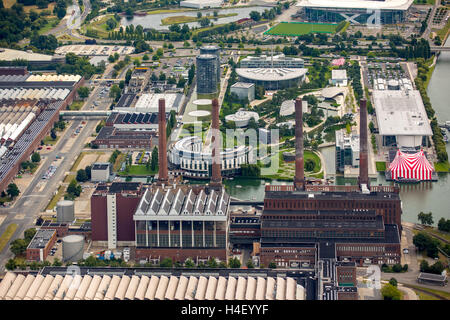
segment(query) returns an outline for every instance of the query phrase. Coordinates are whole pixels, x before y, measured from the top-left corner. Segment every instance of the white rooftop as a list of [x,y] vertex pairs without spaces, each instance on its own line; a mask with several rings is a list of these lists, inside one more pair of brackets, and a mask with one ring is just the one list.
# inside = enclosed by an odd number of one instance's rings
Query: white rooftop
[[347,75],[346,70],[332,70],[332,79],[335,80],[345,80],[347,79]]
[[374,107],[376,110],[377,121],[380,135],[398,136],[402,135],[409,136],[432,136],[432,131],[429,122],[422,99],[418,90],[373,90]]
[[382,1],[360,0],[343,0],[339,1],[329,0],[300,0],[297,4],[298,7],[335,8],[358,9],[378,9],[401,10],[407,10],[412,4],[414,0],[388,0]]
[[48,55],[23,51],[4,48],[0,48],[0,60],[8,61],[12,61],[18,59],[20,59],[30,61],[52,61],[53,56],[49,55]]
[[266,81],[278,81],[289,80],[299,78],[303,76],[307,73],[307,68],[237,68],[236,71],[238,75],[244,78],[253,80]]
[[246,89],[250,88],[255,85],[253,83],[237,82],[230,87],[232,88],[242,88]]
[[134,109],[138,112],[158,112],[159,99],[165,99],[165,105],[166,113],[170,112],[173,108],[177,113],[179,107],[180,99],[178,99],[178,103],[176,105],[177,99],[181,95],[174,93],[159,93],[155,94],[142,94],[138,100],[136,104]]

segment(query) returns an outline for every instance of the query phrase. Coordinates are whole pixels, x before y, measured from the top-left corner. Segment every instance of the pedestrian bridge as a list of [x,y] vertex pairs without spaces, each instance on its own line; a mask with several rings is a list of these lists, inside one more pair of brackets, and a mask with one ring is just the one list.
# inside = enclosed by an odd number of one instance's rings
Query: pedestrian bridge
[[434,46],[430,46],[430,51],[433,52],[441,52],[443,51],[450,52],[450,47],[446,47]]
[[92,118],[107,117],[113,112],[110,110],[65,110],[60,112],[60,115],[64,118],[84,118],[82,119]]

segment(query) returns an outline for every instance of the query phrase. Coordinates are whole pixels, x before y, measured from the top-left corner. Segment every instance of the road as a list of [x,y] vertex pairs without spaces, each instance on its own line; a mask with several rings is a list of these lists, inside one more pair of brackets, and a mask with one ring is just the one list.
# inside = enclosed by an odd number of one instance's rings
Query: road
[[437,9],[440,5],[441,1],[439,0],[435,0],[435,2],[431,12],[427,23],[427,27],[421,37],[426,40],[428,41],[429,40],[429,36],[431,32],[431,27],[433,19],[434,16]]
[[[57,144],[52,151],[43,156],[44,165],[35,173],[32,181],[26,190],[22,190],[22,195],[11,208],[0,208],[0,215],[7,215],[0,227],[0,236],[12,222],[18,224],[18,227],[10,241],[3,249],[0,253],[0,272],[4,271],[4,266],[8,259],[12,258],[13,256],[9,249],[11,241],[23,237],[23,232],[34,225],[34,221],[38,216],[44,210],[54,193],[61,184],[65,176],[84,147],[86,139],[93,133],[98,121],[98,120],[88,121],[73,142],[73,146],[68,152],[61,152],[70,138],[72,134],[81,124],[82,120],[75,120],[65,131]],[[43,180],[41,178],[48,168],[56,159],[58,154],[63,160],[52,177],[48,179],[43,190],[37,190],[38,183]],[[91,94],[84,105],[84,109],[88,110],[92,106],[94,101],[99,101],[98,91],[99,87],[95,87]],[[96,109],[107,109],[109,105],[109,99],[105,99]]]

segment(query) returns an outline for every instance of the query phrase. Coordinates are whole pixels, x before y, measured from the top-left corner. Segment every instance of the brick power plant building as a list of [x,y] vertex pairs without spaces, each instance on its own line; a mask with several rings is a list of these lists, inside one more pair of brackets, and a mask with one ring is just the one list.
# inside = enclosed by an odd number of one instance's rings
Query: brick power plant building
[[360,101],[360,172],[357,186],[342,186],[308,185],[305,180],[303,165],[303,140],[301,99],[297,99],[295,105],[296,119],[296,147],[294,184],[290,186],[267,185],[263,212],[261,218],[261,234],[260,261],[267,266],[271,261],[282,267],[290,267],[314,264],[317,258],[351,262],[361,265],[365,264],[400,263],[401,203],[398,188],[386,186],[370,186],[368,175],[367,128],[367,109],[365,100]]

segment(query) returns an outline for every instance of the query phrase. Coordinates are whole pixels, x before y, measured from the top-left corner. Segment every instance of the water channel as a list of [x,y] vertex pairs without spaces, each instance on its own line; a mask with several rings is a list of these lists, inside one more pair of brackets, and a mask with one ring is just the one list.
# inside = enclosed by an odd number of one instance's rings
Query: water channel
[[[249,18],[250,11],[257,11],[261,13],[269,8],[257,6],[259,7],[246,7],[226,9],[221,9],[201,10],[202,16],[207,17],[215,24],[223,24],[237,21],[238,19]],[[161,20],[168,17],[179,16],[184,16],[197,17],[197,11],[188,11],[182,12],[154,14],[143,16],[135,16],[131,19],[124,17],[121,20],[121,26],[127,26],[132,24],[135,26],[140,25],[144,28],[152,28],[158,30],[168,30],[170,26],[161,24]],[[238,15],[220,18],[213,18],[214,11],[217,11],[219,15],[224,14],[236,13]],[[194,27],[200,27],[199,22],[191,22],[186,24],[191,28]]]

